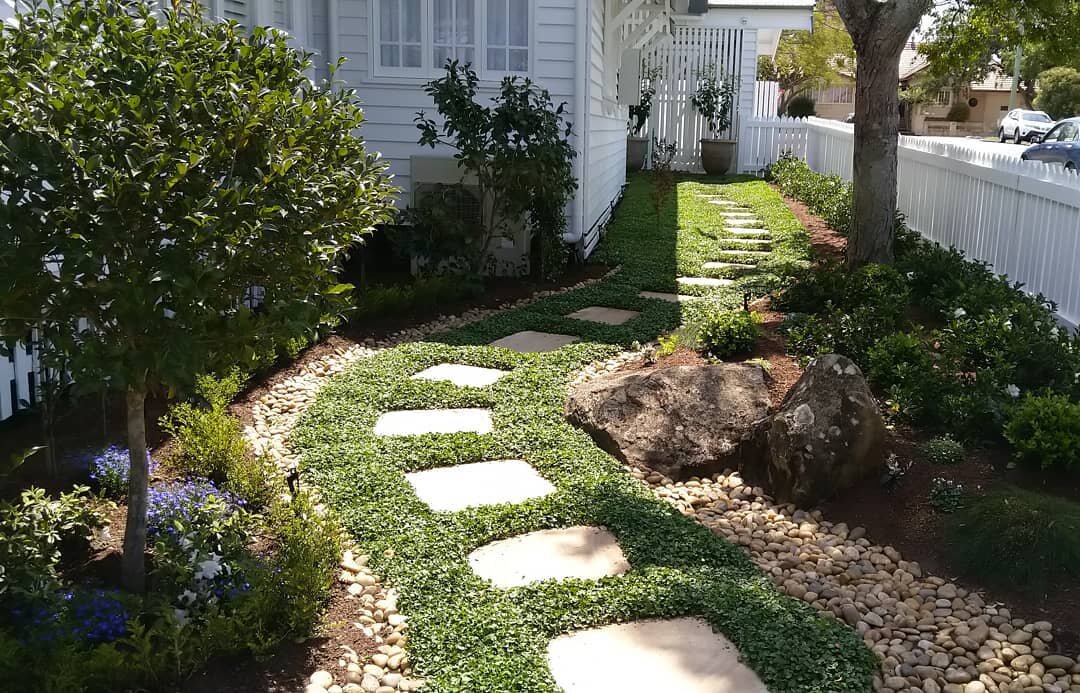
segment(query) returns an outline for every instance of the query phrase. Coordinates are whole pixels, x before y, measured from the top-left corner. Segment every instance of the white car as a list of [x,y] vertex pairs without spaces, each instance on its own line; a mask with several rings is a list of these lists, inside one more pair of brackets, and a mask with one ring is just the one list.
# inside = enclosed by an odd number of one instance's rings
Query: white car
[[1017,145],[1026,140],[1033,143],[1041,140],[1054,124],[1053,120],[1046,112],[1021,109],[1014,109],[1006,114],[999,124],[998,136],[1001,143],[1011,138]]

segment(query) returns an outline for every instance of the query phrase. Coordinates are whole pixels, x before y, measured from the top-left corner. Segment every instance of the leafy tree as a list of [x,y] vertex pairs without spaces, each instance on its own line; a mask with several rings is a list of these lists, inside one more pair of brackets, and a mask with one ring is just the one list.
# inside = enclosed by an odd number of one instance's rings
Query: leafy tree
[[[18,17],[21,27],[0,30],[0,266],[0,333],[10,342],[37,328],[47,364],[64,361],[78,383],[102,383],[125,393],[131,468],[123,569],[124,584],[134,591],[143,589],[147,476],[144,402],[149,392],[186,390],[198,373],[251,362],[259,352],[312,331],[342,307],[348,288],[334,274],[343,251],[390,217],[392,192],[381,165],[354,132],[364,121],[354,93],[310,83],[310,57],[291,49],[284,34],[259,28],[247,37],[237,25],[208,21],[190,6],[163,12],[140,0],[91,0],[42,8]],[[263,304],[254,310],[242,298],[253,286],[263,287]]]
[[1043,72],[1039,78],[1040,86],[1039,93],[1035,100],[1035,107],[1048,113],[1054,118],[1059,119],[1080,114],[1080,70],[1069,67],[1056,67]]
[[758,67],[758,79],[778,82],[783,95],[777,112],[785,114],[791,101],[815,88],[836,83],[842,76],[849,75],[854,71],[854,50],[851,39],[831,0],[819,0],[813,15],[814,31],[789,30],[783,31],[775,57],[760,56]]
[[1080,44],[1073,39],[1080,31],[1080,3],[1076,0],[965,0],[943,5],[935,11],[933,24],[928,37],[918,48],[929,60],[927,75],[935,88],[958,87],[985,78],[992,70],[1011,75],[1013,70],[1015,46],[1020,45],[1022,50],[1018,89],[1028,108],[1034,105],[1039,75],[1049,68],[1065,65],[1080,65]]
[[847,249],[846,263],[850,268],[870,263],[891,263],[893,259],[893,244],[896,222],[897,194],[897,155],[899,120],[899,61],[902,50],[920,20],[930,10],[930,0],[835,0],[835,5],[851,36],[856,54],[856,84],[853,167],[854,193],[854,222]]
[[565,261],[566,248],[562,238],[566,223],[565,206],[578,186],[571,165],[576,153],[569,141],[571,126],[564,118],[565,104],[554,105],[548,91],[537,87],[530,79],[504,77],[498,92],[486,106],[477,96],[478,78],[471,66],[448,60],[445,76],[426,85],[425,90],[432,98],[442,119],[441,126],[422,111],[414,118],[420,133],[419,144],[432,147],[441,144],[453,149],[460,169],[475,176],[480,195],[480,234],[469,244],[473,249],[472,257],[466,259],[472,272],[479,273],[488,259],[491,242],[496,238],[509,236],[514,224],[527,221],[538,236],[541,256],[533,266],[549,276],[556,274]]

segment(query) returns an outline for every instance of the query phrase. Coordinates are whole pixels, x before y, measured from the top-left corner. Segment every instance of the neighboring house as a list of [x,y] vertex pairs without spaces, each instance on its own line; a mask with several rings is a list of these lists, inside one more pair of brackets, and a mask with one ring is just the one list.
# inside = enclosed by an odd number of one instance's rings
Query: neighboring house
[[[1008,110],[1009,96],[1012,86],[1012,78],[994,70],[984,79],[955,90],[945,89],[939,90],[931,101],[912,104],[902,103],[901,128],[904,132],[919,135],[992,135],[996,133],[999,122]],[[811,94],[819,117],[836,120],[843,120],[854,111],[855,84],[853,75],[845,75],[832,85],[814,90]],[[927,58],[919,53],[914,43],[910,43],[901,53],[899,69],[900,89],[904,90],[918,84],[928,66]],[[953,105],[960,102],[967,102],[971,113],[966,122],[951,122],[946,117]]]
[[429,184],[460,181],[461,175],[447,150],[421,148],[413,121],[417,111],[434,111],[423,85],[442,74],[442,67],[448,57],[471,63],[481,77],[483,93],[493,95],[503,75],[522,75],[549,90],[555,103],[565,102],[574,128],[578,190],[570,212],[567,237],[586,254],[592,250],[625,182],[626,106],[618,102],[618,75],[629,51],[650,51],[660,44],[674,44],[672,36],[693,36],[679,27],[709,28],[729,39],[720,58],[726,70],[740,79],[739,115],[749,118],[753,107],[754,74],[758,52],[774,50],[782,28],[810,28],[813,0],[309,0],[203,0],[214,15],[232,18],[246,25],[271,23],[288,30],[299,44],[318,55],[317,77],[328,76],[327,65],[347,59],[335,77],[358,91],[368,121],[362,133],[371,148],[382,153],[402,192],[399,207],[407,206]]

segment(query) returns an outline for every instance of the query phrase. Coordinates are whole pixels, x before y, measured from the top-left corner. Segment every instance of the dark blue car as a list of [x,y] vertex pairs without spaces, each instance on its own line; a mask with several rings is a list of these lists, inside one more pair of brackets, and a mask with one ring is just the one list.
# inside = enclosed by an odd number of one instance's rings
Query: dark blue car
[[1020,157],[1025,160],[1040,161],[1049,164],[1061,165],[1067,170],[1075,171],[1080,170],[1080,117],[1063,120],[1056,124],[1046,135],[1041,142],[1026,149]]

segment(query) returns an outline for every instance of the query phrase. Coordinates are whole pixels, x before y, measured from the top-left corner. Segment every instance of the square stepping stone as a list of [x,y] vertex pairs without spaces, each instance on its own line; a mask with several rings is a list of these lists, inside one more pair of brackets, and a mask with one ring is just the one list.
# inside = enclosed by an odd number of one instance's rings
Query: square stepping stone
[[756,269],[755,265],[741,263],[719,262],[707,262],[703,264],[703,269],[727,269],[750,270]]
[[490,346],[507,348],[522,353],[537,353],[554,351],[566,345],[579,341],[579,337],[574,336],[527,330],[516,333],[491,342]]
[[721,249],[721,252],[726,255],[731,255],[755,257],[764,257],[768,255],[768,251],[756,250],[734,249]]
[[771,245],[771,239],[748,237],[741,237],[739,238],[726,239],[728,240],[737,242],[741,244]]
[[711,199],[707,201],[710,203],[727,207],[730,206],[737,206],[737,203],[733,201],[721,199]]
[[556,488],[526,462],[521,460],[497,460],[451,466],[410,473],[404,475],[420,499],[435,511],[452,512],[471,507],[504,503],[518,503],[531,498],[541,497],[553,492]]
[[725,229],[725,233],[736,236],[771,236],[771,232],[767,229],[753,228],[736,227],[734,228]]
[[725,224],[729,227],[759,228],[762,222],[756,218],[750,217],[746,217],[744,218],[733,218],[725,219]]
[[374,434],[381,436],[401,436],[466,432],[485,434],[492,432],[491,410],[478,408],[457,409],[401,410],[384,413],[378,419],[374,428]]
[[641,314],[636,311],[625,310],[606,307],[592,306],[576,311],[565,316],[567,317],[580,320],[596,322],[611,325],[621,325]]
[[468,557],[470,565],[477,574],[503,589],[522,586],[533,582],[568,578],[595,579],[625,573],[630,567],[613,534],[599,527],[575,526],[570,528],[542,530],[490,543],[475,550]]
[[412,379],[436,381],[447,381],[459,387],[487,387],[508,374],[509,371],[458,364],[442,363],[419,372],[413,375]]
[[697,617],[632,622],[579,631],[553,639],[548,645],[548,658],[550,669],[557,684],[566,693],[595,693],[601,691],[627,691],[660,690],[684,693],[767,693],[767,689],[757,675],[740,660],[739,652],[729,640],[712,630],[708,623]]
[[637,294],[641,297],[667,301],[675,303],[681,303],[699,299],[701,297],[670,293],[647,291],[642,291]]
[[732,285],[734,281],[730,279],[702,277],[678,277],[677,282],[683,285],[692,286],[719,287]]

